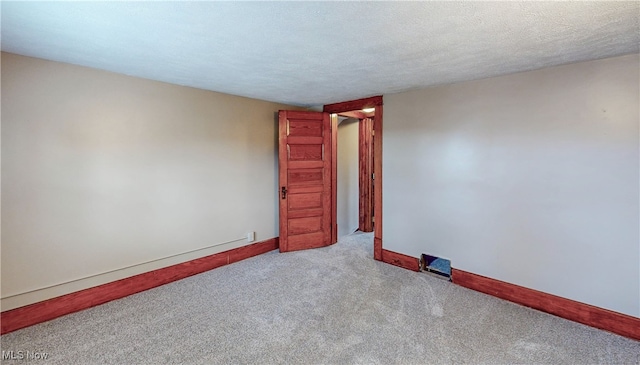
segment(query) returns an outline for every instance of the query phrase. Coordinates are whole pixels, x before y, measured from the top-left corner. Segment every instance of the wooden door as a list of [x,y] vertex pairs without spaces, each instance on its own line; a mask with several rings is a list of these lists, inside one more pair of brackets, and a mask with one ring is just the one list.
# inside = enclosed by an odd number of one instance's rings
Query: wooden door
[[279,111],[279,118],[279,231],[279,244],[281,252],[285,252],[326,246],[332,244],[332,138],[331,121],[328,113],[300,111]]

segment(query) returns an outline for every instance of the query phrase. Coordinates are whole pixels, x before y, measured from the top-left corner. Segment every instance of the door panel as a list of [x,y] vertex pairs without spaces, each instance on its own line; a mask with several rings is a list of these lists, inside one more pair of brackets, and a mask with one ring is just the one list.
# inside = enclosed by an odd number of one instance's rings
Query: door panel
[[322,227],[322,221],[321,217],[307,217],[309,218],[290,219],[289,224],[289,235],[296,235],[310,233],[314,232],[321,231]]
[[322,157],[323,153],[322,145],[291,145],[289,152],[290,157],[290,161],[322,161]]
[[279,212],[280,216],[280,251],[285,252],[326,246],[332,243],[331,218],[332,203],[331,198],[331,150],[331,123],[328,113],[297,111],[279,111],[279,162],[280,196]]
[[297,192],[292,194],[290,189],[288,200],[288,207],[289,211],[296,210],[301,210],[317,208],[322,208],[322,192],[315,193],[301,192]]
[[325,240],[325,235],[321,232],[316,232],[312,233],[295,235],[291,235],[288,237],[288,241],[287,245],[288,247],[287,251],[283,251],[281,247],[281,252],[301,250],[326,246],[326,244],[320,244],[317,246],[310,245],[310,242],[321,242]]
[[322,186],[323,180],[323,171],[322,167],[315,169],[309,169],[303,168],[310,164],[299,166],[303,164],[290,163],[291,167],[290,165],[288,172],[289,180],[288,182],[290,186],[299,186],[310,185],[314,187],[319,191],[322,191],[324,187]]

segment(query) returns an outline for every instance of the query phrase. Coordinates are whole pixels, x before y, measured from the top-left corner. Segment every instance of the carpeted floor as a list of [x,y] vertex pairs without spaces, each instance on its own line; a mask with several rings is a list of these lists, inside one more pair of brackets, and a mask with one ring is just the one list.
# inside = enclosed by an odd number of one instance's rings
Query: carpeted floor
[[[355,233],[326,248],[283,254],[276,251],[214,270],[138,294],[2,336],[1,350],[48,353],[48,360],[31,360],[32,364],[223,364],[442,364],[463,363],[640,364],[640,343],[472,291],[422,273],[416,273],[372,260],[372,234]],[[8,365],[21,361],[5,360]]]

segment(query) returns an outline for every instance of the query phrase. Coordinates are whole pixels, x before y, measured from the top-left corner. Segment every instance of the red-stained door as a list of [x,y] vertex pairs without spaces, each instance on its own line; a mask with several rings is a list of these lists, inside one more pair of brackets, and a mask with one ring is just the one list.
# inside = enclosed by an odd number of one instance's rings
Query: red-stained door
[[298,111],[279,111],[279,118],[279,232],[279,244],[281,252],[285,252],[322,247],[334,243],[332,237],[332,138],[331,121],[329,113]]

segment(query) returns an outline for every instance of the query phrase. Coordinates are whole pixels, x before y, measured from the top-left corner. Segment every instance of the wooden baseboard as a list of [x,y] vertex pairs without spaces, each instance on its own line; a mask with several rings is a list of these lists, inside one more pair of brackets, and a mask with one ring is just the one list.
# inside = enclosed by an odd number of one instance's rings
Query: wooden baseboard
[[379,238],[374,238],[374,259],[380,261],[382,261],[382,240]]
[[419,271],[419,260],[416,258],[384,249],[381,249],[381,261],[386,263],[404,268],[413,271]]
[[68,314],[82,310],[175,281],[251,257],[277,249],[279,242],[278,237],[178,264],[144,273],[98,286],[43,301],[3,312],[0,314],[1,330],[0,334],[8,333],[26,327],[47,321]]
[[542,311],[567,319],[634,339],[640,341],[640,318],[635,317],[601,308],[531,289],[475,274],[452,268],[452,280],[455,284]]

